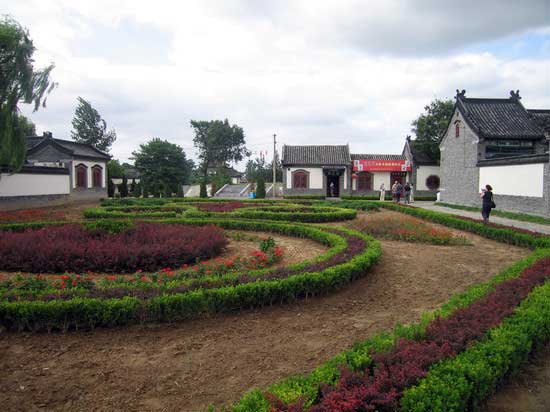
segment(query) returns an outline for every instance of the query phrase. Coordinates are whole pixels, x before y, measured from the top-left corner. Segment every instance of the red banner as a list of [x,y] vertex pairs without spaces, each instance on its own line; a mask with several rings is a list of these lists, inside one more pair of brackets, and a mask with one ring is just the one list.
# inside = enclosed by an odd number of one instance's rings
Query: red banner
[[411,166],[409,160],[353,160],[353,171],[356,172],[366,171],[373,172],[406,172],[411,171]]

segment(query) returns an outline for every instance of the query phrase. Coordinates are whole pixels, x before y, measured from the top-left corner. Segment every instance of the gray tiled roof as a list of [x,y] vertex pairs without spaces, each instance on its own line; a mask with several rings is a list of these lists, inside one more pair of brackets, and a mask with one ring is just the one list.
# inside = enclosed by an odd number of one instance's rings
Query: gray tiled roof
[[348,145],[319,145],[297,146],[291,146],[283,145],[282,164],[286,165],[349,165],[351,161]]
[[513,97],[506,99],[480,98],[467,98],[460,94],[457,99],[457,106],[464,116],[466,121],[475,132],[482,137],[487,138],[539,139],[543,137],[543,132],[530,117],[528,112],[521,104],[518,98]]
[[111,157],[108,154],[101,151],[88,144],[65,140],[53,138],[46,136],[34,136],[30,137],[27,137],[27,151],[37,146],[47,139],[51,139],[52,141],[60,146],[69,152],[72,156],[77,157],[84,157],[99,158],[108,160]]
[[351,159],[354,160],[406,160],[406,157],[404,155],[396,154],[351,154]]
[[550,133],[550,110],[536,109],[527,109],[527,111],[531,117],[538,126],[542,128],[544,132]]

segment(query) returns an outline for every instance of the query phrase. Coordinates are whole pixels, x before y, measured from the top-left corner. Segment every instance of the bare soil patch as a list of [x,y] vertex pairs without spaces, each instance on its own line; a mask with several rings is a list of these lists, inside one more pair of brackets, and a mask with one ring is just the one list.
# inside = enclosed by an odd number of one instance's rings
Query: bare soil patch
[[[235,402],[245,391],[258,386],[262,387],[293,374],[307,372],[337,353],[351,346],[355,340],[364,339],[380,331],[392,329],[396,323],[416,322],[424,311],[436,309],[453,294],[464,291],[470,286],[489,279],[502,269],[528,254],[527,250],[501,244],[467,234],[459,233],[471,239],[474,246],[438,246],[390,241],[383,241],[383,254],[380,264],[363,278],[337,293],[293,304],[170,325],[137,326],[84,333],[41,335],[5,333],[0,336],[0,402],[6,410],[107,411],[205,411],[208,405]],[[358,219],[369,219],[363,213]]]
[[530,363],[524,366],[518,374],[512,377],[499,389],[495,395],[488,400],[485,410],[487,412],[545,412],[550,411],[550,345],[546,345],[546,347],[535,353]]

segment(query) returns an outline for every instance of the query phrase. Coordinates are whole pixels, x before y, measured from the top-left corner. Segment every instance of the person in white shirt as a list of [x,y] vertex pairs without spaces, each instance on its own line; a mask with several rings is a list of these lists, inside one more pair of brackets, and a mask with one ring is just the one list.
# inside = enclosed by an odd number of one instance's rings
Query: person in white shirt
[[380,187],[380,201],[384,201],[385,199],[385,191],[386,191],[384,183],[382,183]]

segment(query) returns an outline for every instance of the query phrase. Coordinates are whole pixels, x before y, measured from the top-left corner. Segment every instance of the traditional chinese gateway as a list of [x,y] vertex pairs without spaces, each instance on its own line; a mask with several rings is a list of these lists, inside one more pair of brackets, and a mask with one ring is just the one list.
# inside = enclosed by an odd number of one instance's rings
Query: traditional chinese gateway
[[408,138],[402,154],[351,154],[348,145],[335,145],[283,146],[282,156],[284,193],[288,195],[320,195],[330,197],[339,197],[343,195],[378,195],[382,183],[388,191],[396,180],[404,185],[408,181],[414,185],[417,194],[435,193],[439,187],[439,167],[436,160],[421,157],[414,149],[413,143]]

